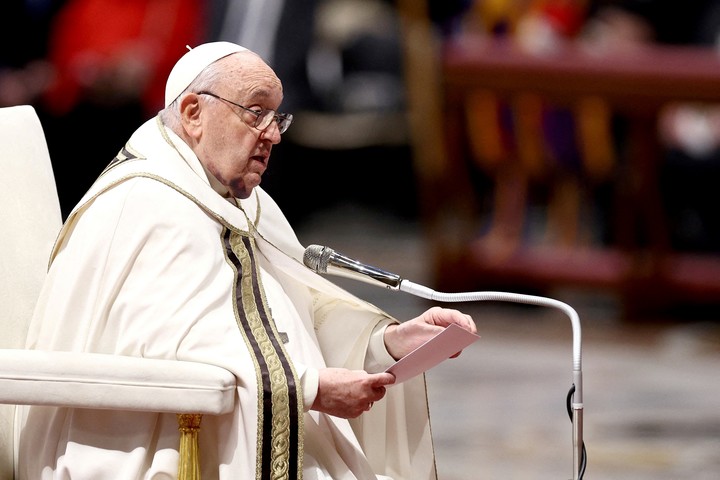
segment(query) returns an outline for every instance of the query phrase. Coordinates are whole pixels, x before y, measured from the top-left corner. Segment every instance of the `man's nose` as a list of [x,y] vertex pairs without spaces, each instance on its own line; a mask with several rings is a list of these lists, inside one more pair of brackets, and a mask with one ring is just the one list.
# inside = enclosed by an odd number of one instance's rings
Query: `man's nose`
[[264,140],[269,140],[273,144],[279,144],[281,140],[281,136],[278,123],[273,121],[266,129],[262,131],[261,138]]

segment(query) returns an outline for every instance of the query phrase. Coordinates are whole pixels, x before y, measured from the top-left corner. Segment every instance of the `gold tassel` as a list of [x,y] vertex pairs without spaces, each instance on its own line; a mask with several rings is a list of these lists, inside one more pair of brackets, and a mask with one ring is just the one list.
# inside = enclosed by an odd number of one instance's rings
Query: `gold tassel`
[[177,414],[178,426],[180,434],[178,480],[200,480],[199,450],[198,441],[198,434],[202,418],[202,414]]

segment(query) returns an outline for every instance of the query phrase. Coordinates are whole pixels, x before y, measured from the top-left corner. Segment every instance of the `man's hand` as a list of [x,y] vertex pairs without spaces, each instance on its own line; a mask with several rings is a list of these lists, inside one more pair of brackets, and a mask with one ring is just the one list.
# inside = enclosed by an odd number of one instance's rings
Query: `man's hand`
[[392,374],[384,373],[370,374],[361,370],[351,370],[340,368],[327,368],[319,370],[319,381],[317,395],[311,409],[342,418],[354,418],[371,408],[373,403],[383,398],[386,392],[385,386],[394,383],[395,378]]
[[[403,323],[387,327],[384,338],[386,347],[389,352],[397,361],[439,333],[445,328],[453,323],[473,333],[477,332],[475,324],[471,317],[457,310],[438,307],[432,307],[418,317]],[[450,358],[456,357],[462,352],[458,352]]]

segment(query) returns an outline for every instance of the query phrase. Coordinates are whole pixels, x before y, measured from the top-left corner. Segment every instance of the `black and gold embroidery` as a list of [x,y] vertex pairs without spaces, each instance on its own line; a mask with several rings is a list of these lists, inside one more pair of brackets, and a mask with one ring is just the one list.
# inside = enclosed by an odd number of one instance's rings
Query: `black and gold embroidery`
[[101,175],[105,173],[115,167],[121,164],[131,160],[146,159],[137,153],[132,150],[129,145],[125,145],[111,162],[107,166],[103,171]]
[[258,426],[256,480],[294,480],[302,478],[302,403],[301,394],[293,368],[282,346],[282,341],[273,321],[262,287],[257,263],[254,239],[245,234],[225,229],[223,236],[227,257],[236,271],[235,292],[236,319],[255,362],[258,384]]

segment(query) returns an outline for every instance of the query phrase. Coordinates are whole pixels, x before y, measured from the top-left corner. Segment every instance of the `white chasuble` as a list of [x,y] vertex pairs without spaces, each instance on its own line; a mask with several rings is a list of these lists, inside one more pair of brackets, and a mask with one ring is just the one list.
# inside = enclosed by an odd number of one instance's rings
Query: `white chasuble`
[[[386,397],[357,419],[349,421],[306,409],[302,385],[314,372],[326,366],[363,369],[370,338],[376,327],[395,321],[375,307],[355,297],[302,265],[303,247],[273,200],[260,187],[238,206],[216,193],[191,149],[154,119],[139,128],[69,217],[56,243],[49,271],[29,332],[27,348],[99,353],[205,362],[229,369],[237,378],[235,411],[222,416],[204,416],[199,434],[200,469],[204,480],[307,480],[350,479],[435,480],[436,474],[423,376],[388,389]],[[168,479],[177,475],[179,436],[175,415],[40,407],[24,407],[19,456],[19,479]]]

